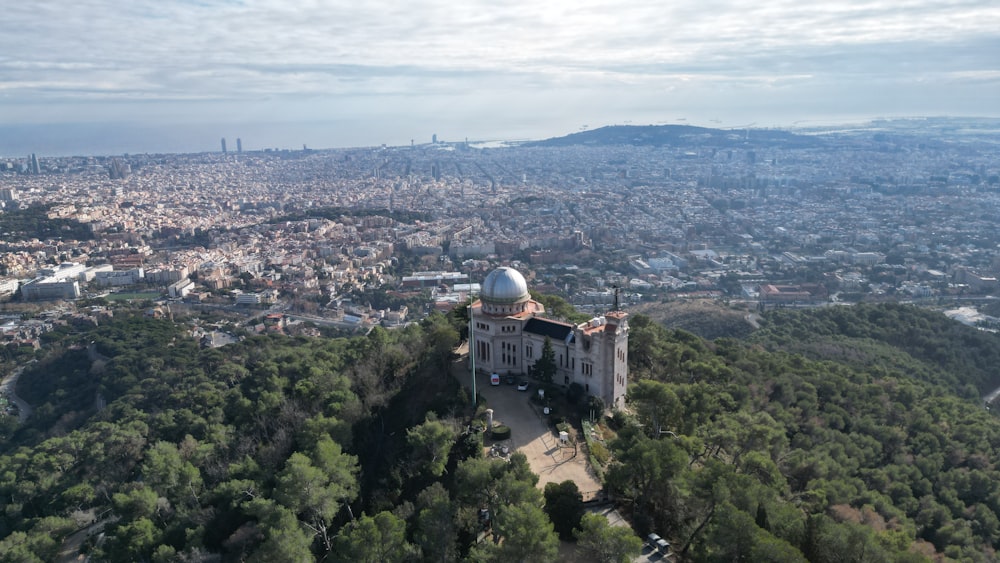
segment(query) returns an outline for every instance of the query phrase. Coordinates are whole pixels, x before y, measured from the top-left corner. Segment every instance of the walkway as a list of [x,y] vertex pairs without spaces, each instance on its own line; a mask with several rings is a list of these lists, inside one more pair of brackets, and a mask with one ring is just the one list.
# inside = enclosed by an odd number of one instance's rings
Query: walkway
[[19,422],[23,424],[31,414],[33,409],[29,404],[17,395],[15,391],[17,381],[25,367],[22,366],[15,369],[0,382],[0,394],[9,397],[18,408],[19,414]]

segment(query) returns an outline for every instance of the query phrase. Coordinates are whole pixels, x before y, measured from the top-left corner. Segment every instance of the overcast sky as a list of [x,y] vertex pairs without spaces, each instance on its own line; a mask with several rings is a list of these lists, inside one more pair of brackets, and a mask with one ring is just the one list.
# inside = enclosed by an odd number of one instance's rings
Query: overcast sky
[[0,14],[0,121],[3,146],[34,150],[29,144],[59,129],[43,125],[77,124],[74,143],[87,142],[87,130],[125,137],[128,131],[191,145],[190,150],[217,147],[219,137],[242,137],[246,148],[307,143],[314,147],[427,142],[434,132],[443,140],[549,137],[608,124],[688,123],[711,126],[783,126],[884,116],[1000,116],[1000,3],[995,0],[894,0],[890,1],[584,0],[392,0],[188,0],[43,0],[8,2]]

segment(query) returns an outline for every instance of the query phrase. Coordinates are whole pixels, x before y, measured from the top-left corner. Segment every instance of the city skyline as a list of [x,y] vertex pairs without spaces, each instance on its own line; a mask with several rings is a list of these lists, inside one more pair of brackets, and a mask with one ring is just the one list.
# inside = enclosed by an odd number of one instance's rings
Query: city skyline
[[354,6],[334,1],[292,7],[278,1],[137,3],[121,6],[94,0],[74,3],[15,4],[7,9],[0,45],[0,154],[93,154],[218,150],[219,137],[243,138],[245,149],[390,145],[428,142],[434,133],[447,142],[469,138],[538,139],[611,124],[682,123],[715,127],[788,126],[857,121],[877,117],[946,115],[996,117],[1000,88],[1000,8],[989,2],[821,2],[805,6],[787,1],[748,6],[727,2],[630,3],[625,5],[594,1],[543,4],[412,2],[403,7],[378,3]]

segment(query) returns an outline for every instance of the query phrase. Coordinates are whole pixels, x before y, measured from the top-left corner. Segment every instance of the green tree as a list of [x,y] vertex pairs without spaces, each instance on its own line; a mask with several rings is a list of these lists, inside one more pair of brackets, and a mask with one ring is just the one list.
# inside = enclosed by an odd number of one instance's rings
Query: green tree
[[591,318],[587,314],[578,312],[575,307],[564,299],[556,295],[532,293],[531,295],[533,299],[540,302],[545,308],[546,314],[554,318],[563,319],[569,322],[576,323],[585,322]]
[[337,539],[337,548],[332,554],[333,560],[355,563],[384,563],[405,561],[414,556],[416,551],[413,545],[406,541],[406,522],[390,512],[383,511],[372,517],[365,515],[345,528]]
[[407,443],[410,449],[410,463],[415,474],[436,477],[440,477],[443,473],[448,460],[448,455],[455,442],[455,430],[450,426],[428,415],[424,423],[411,428],[407,432]]
[[582,496],[575,482],[571,480],[567,480],[560,483],[549,482],[544,487],[545,511],[554,525],[555,530],[562,540],[568,541],[573,538],[573,530],[578,527],[585,511]]
[[299,522],[292,511],[267,499],[257,499],[248,504],[248,511],[258,519],[260,529],[264,537],[263,541],[252,554],[248,561],[264,563],[276,561],[286,561],[294,563],[303,563],[315,561],[310,549],[313,536],[304,532]]
[[183,503],[198,507],[202,484],[202,478],[197,468],[188,461],[182,459],[180,452],[175,444],[168,442],[160,441],[147,450],[143,470],[147,485],[161,494],[177,506]]
[[105,552],[109,559],[119,561],[136,561],[148,559],[151,555],[154,547],[158,544],[162,533],[150,519],[144,517],[121,524],[116,528],[108,542]]
[[528,563],[554,560],[558,551],[559,541],[552,524],[542,509],[529,503],[522,503],[506,507],[504,520],[495,524],[502,539],[499,543],[484,543],[473,550],[470,558],[507,563]]
[[683,413],[683,406],[669,384],[651,380],[641,380],[629,386],[628,395],[630,402],[634,405],[640,422],[652,438],[659,438],[662,432],[679,430],[679,426]]
[[544,384],[549,385],[553,383],[557,370],[557,366],[553,346],[550,338],[546,337],[544,341],[540,357],[533,366],[534,375],[540,379]]
[[430,344],[429,350],[433,364],[440,369],[447,369],[454,350],[459,345],[460,334],[444,315],[436,312],[423,321],[425,337]]
[[49,516],[35,521],[27,533],[19,531],[12,533],[0,541],[0,562],[36,562],[57,560],[62,538],[72,532],[76,527],[73,521],[68,518]]
[[125,492],[117,492],[113,494],[112,499],[115,512],[124,520],[130,520],[151,517],[159,510],[156,491],[140,485]]
[[42,563],[46,560],[36,555],[34,550],[36,546],[30,541],[27,533],[20,531],[15,531],[0,541],[0,562],[7,563]]
[[456,543],[457,539],[457,529],[454,514],[455,510],[447,491],[440,483],[435,482],[418,495],[416,505],[417,511],[414,535],[414,540],[421,550],[424,562],[432,563],[457,561],[458,556]]
[[617,494],[626,499],[630,499],[637,505],[657,506],[666,511],[678,509],[679,495],[675,488],[674,481],[688,465],[690,458],[674,439],[651,439],[634,426],[626,426],[611,444],[616,460],[609,468],[606,479],[608,487]]
[[588,513],[583,515],[578,529],[574,531],[579,547],[585,554],[596,559],[600,563],[628,563],[640,554],[642,549],[642,541],[627,527],[610,526],[607,519],[601,515]]
[[[512,455],[509,462],[487,458],[470,458],[458,464],[455,475],[455,499],[466,513],[484,508],[490,513],[493,537],[497,542],[502,534],[510,507],[519,505],[542,506],[542,493],[535,487],[538,477],[529,470],[525,455],[519,452]],[[474,519],[465,518],[465,530],[472,532],[477,525]]]
[[332,547],[329,526],[344,501],[353,498],[357,491],[356,472],[356,457],[342,453],[341,446],[325,435],[315,446],[312,459],[298,452],[290,456],[282,472],[278,475],[274,499],[301,517],[304,525],[314,532],[322,542],[325,549],[329,551]]

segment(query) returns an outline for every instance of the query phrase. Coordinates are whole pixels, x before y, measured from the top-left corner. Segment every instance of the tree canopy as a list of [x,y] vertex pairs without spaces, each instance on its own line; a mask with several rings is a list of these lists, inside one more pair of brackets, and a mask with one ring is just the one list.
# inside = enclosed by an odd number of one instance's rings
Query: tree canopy
[[[68,329],[50,343],[49,355],[25,366],[16,391],[35,407],[26,423],[10,427],[0,443],[0,553],[5,561],[53,561],[75,529],[103,532],[103,541],[86,540],[81,547],[94,561],[287,560],[554,561],[559,535],[576,538],[579,547],[600,561],[620,561],[635,553],[637,536],[581,513],[575,484],[550,484],[543,494],[522,453],[505,460],[483,458],[482,438],[469,423],[471,398],[446,372],[458,333],[446,317],[435,315],[420,323],[346,339],[255,335],[221,349],[202,349],[181,324],[122,313],[100,327]],[[599,426],[611,455],[604,482],[640,538],[653,531],[669,541],[678,561],[991,561],[1000,543],[1000,419],[983,405],[980,393],[998,384],[999,337],[910,306],[862,306],[768,313],[750,338],[708,340],[635,316],[631,318],[629,408]]]
[[677,552],[694,560],[836,561],[917,561],[940,556],[969,561],[991,560],[1000,538],[996,524],[1000,508],[997,467],[1000,421],[983,406],[979,393],[998,383],[993,364],[1000,342],[997,336],[954,323],[939,314],[904,305],[864,306],[777,312],[766,314],[761,329],[745,341],[730,339],[707,341],[681,331],[667,329],[639,316],[633,318],[629,355],[634,370],[629,392],[631,416],[618,416],[617,438],[610,443],[614,458],[607,474],[607,486],[631,507],[638,532],[669,536]]

